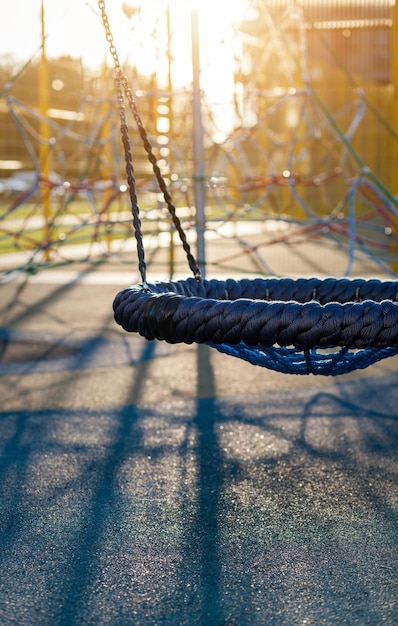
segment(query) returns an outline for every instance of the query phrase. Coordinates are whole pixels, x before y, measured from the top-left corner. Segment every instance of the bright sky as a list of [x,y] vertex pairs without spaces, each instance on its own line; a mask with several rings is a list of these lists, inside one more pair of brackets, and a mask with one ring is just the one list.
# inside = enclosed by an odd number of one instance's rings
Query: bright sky
[[[166,87],[167,68],[167,31],[166,6],[170,5],[172,73],[172,87],[179,87],[192,82],[191,18],[193,2],[197,3],[199,21],[201,64],[201,84],[212,102],[224,102],[229,99],[233,86],[233,60],[232,49],[236,39],[233,35],[232,24],[240,21],[245,14],[246,0],[168,0],[127,0],[128,5],[141,7],[141,11],[129,20],[122,9],[123,0],[106,0],[106,7],[113,36],[122,65],[135,64],[141,72],[148,75],[155,71]],[[44,6],[47,57],[52,58],[65,54],[81,59],[87,67],[100,68],[106,57],[108,65],[112,65],[96,0],[43,0]],[[41,32],[41,0],[13,0],[0,3],[0,22],[2,26],[2,35],[0,39],[0,62],[9,54],[22,65],[33,56],[40,54]],[[225,118],[227,108],[218,108],[219,127],[225,126],[229,128],[231,121]],[[157,45],[151,36],[155,28],[157,33]],[[233,116],[231,106],[227,117]]]
[[[98,23],[89,4],[81,0],[69,0],[65,2],[59,2],[55,0],[44,0],[46,23],[46,31],[48,35],[46,47],[49,56],[56,56],[60,54],[85,55],[90,62],[95,61],[96,55],[98,63],[98,47],[101,31]],[[41,31],[40,12],[41,4],[40,0],[12,0],[12,2],[1,2],[0,7],[0,18],[2,25],[2,34],[0,42],[0,55],[12,53],[19,61],[25,61],[31,57],[40,45],[41,37]],[[90,49],[87,41],[87,30],[95,45]]]
[[[96,0],[43,0],[45,9],[46,51],[49,58],[65,54],[81,58],[87,65],[97,67],[101,65],[104,59],[107,46]],[[108,0],[106,7],[118,52],[123,62],[129,54],[142,69],[152,69],[154,56],[153,43],[146,44],[158,18],[161,30],[165,33],[166,23],[159,18],[165,14],[166,0],[126,0],[132,6],[142,5],[141,14],[142,18],[138,29],[131,28],[138,23],[134,16],[130,22],[121,9],[122,0]],[[0,22],[2,26],[2,34],[0,40],[0,56],[11,55],[22,63],[29,59],[40,47],[41,37],[41,0],[14,0],[0,3]],[[244,0],[202,0],[198,3],[203,33],[201,45],[204,66],[221,39],[231,40],[231,22],[242,17]],[[172,51],[175,62],[174,72],[176,83],[181,82],[183,75],[185,80],[190,79],[191,69],[190,30],[190,16],[192,0],[170,0],[172,29],[173,33]]]
[[[45,9],[48,55],[52,57],[64,54],[80,57],[91,66],[98,66],[104,58],[105,41],[96,0],[43,0]],[[172,27],[176,35],[174,39],[179,41],[175,52],[176,63],[190,62],[190,54],[186,55],[190,34],[190,14],[192,3],[196,1],[201,16],[202,36],[202,51],[206,48],[209,58],[214,50],[213,43],[231,37],[231,22],[240,19],[244,12],[245,0],[169,0],[172,13]],[[0,41],[0,56],[11,53],[22,61],[26,61],[39,48],[41,35],[40,14],[41,0],[3,0],[0,4],[0,22],[2,26]],[[131,24],[121,9],[122,0],[107,0],[106,5],[118,49],[121,57],[126,55],[128,49],[134,48],[133,44],[151,30],[158,16],[163,14],[168,0],[127,0],[130,5],[142,5],[143,23],[140,28],[140,32],[131,33]],[[341,0],[341,4],[350,3],[372,4],[374,0]],[[322,4],[328,0],[317,0]],[[391,4],[395,0],[385,0]]]

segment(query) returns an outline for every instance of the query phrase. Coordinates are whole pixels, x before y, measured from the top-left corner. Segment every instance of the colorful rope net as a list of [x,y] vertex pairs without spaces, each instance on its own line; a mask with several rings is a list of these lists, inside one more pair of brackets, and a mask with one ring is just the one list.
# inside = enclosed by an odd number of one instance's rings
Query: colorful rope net
[[[190,247],[136,106],[133,95],[120,64],[105,8],[105,2],[99,0],[99,5],[108,42],[115,66],[115,80],[121,125],[121,131],[131,201],[141,283],[127,288],[118,294],[114,302],[115,319],[126,331],[138,333],[149,340],[158,339],[173,343],[204,343],[222,352],[277,371],[286,373],[335,375],[366,367],[379,360],[398,353],[398,281],[373,281],[341,279],[261,279],[234,281],[204,280]],[[179,235],[194,277],[189,280],[148,283],[146,277],[146,263],[125,106],[130,109],[174,225]]]
[[[376,110],[364,92],[353,85],[351,77],[327,72],[327,95],[308,57],[307,32],[321,33],[295,3],[279,2],[286,7],[276,15],[272,10],[279,4],[250,0],[247,11],[257,9],[262,31],[256,35],[240,26],[234,34],[235,90],[216,106],[206,93],[202,93],[204,137],[204,172],[202,179],[206,194],[206,218],[203,224],[195,211],[194,190],[196,180],[191,137],[192,98],[191,89],[168,90],[146,81],[142,92],[135,94],[145,126],[153,131],[147,134],[190,243],[199,229],[205,230],[208,243],[206,258],[200,260],[210,274],[223,275],[305,275],[330,267],[333,275],[395,275],[398,244],[396,199],[390,191],[392,151],[397,142],[394,131],[380,115],[389,107],[390,90],[381,86],[386,102]],[[6,83],[1,93],[7,138],[11,128],[17,133],[26,176],[0,180],[0,270],[3,275],[15,270],[34,271],[57,264],[105,259],[112,263],[129,262],[133,245],[129,191],[125,182],[123,149],[119,140],[119,114],[109,73],[98,90],[91,88],[88,77],[83,77],[84,93],[69,109],[70,120],[59,116],[68,112],[54,108],[45,115],[17,95],[16,87],[24,78],[28,67]],[[181,274],[186,266],[180,246],[174,244],[175,229],[156,179],[145,160],[139,135],[131,137],[142,226],[146,241],[148,268],[155,267],[157,276]],[[156,123],[166,120],[160,110],[168,110],[169,133],[157,132]],[[256,67],[267,68],[267,83],[259,81],[260,72],[251,71],[250,59],[255,59]],[[345,96],[330,106],[331,94],[340,93],[345,84]],[[363,140],[374,133],[373,148],[367,151]],[[135,18],[134,39],[140,36],[139,10]],[[136,82],[132,69],[127,75],[129,84]],[[157,51],[163,60],[168,51],[162,48]],[[226,110],[231,127],[223,125]],[[5,147],[7,159],[15,147]]]

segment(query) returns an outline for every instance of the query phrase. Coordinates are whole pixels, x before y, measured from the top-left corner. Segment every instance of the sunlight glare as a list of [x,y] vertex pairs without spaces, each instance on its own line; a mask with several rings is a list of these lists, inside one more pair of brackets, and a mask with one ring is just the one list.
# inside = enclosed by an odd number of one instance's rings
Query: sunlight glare
[[[170,53],[173,86],[180,87],[191,83],[192,79],[191,21],[192,3],[185,0],[170,0],[166,6],[163,0],[153,0],[140,4],[139,11],[130,19],[129,52],[129,61],[137,66],[140,72],[146,75],[156,72],[163,83],[168,70],[168,57]],[[214,88],[225,83],[227,73],[230,75],[235,38],[234,33],[234,25],[241,20],[244,14],[245,0],[236,0],[232,3],[228,0],[196,0],[199,24],[202,82],[207,90],[211,82]],[[165,5],[170,11],[170,42],[168,36],[166,10]],[[119,36],[117,45],[121,45]]]
[[[170,0],[167,4],[162,0],[152,0],[136,5],[137,11],[128,11],[131,15],[129,22],[130,29],[127,38],[126,63],[135,66],[140,74],[147,76],[156,76],[157,86],[163,89],[189,87],[192,83],[192,30],[193,6],[196,8],[199,29],[200,79],[201,88],[206,94],[208,101],[216,104],[212,109],[213,118],[219,130],[219,140],[232,129],[234,117],[234,110],[232,104],[232,96],[234,89],[234,59],[242,52],[237,49],[239,39],[236,35],[236,29],[244,17],[247,6],[246,0],[236,0],[232,3],[228,0],[190,0]],[[120,32],[116,24],[115,39],[120,47]]]
[[[139,74],[148,77],[156,77],[156,85],[162,89],[190,88],[192,84],[192,50],[191,31],[192,9],[196,6],[198,18],[200,58],[200,84],[209,101],[217,103],[213,114],[222,131],[225,127],[231,128],[233,113],[230,103],[233,90],[234,58],[242,52],[237,49],[240,38],[236,36],[236,29],[248,10],[247,0],[164,0],[107,0],[106,10],[121,64],[126,67],[136,67]],[[0,8],[0,15],[6,17],[6,29],[12,36],[2,42],[4,52],[11,55],[18,63],[24,63],[31,58],[39,59],[40,51],[41,31],[40,6],[43,1],[45,20],[45,45],[47,57],[53,59],[66,54],[80,60],[86,68],[96,70],[102,68],[105,61],[110,68],[113,64],[105,38],[97,0],[68,0],[63,3],[56,3],[49,0],[14,0],[19,12],[26,15],[26,19],[16,31],[10,22],[8,29],[9,14]],[[24,28],[24,24],[29,24],[29,37]],[[60,84],[56,83],[54,89],[61,88]]]

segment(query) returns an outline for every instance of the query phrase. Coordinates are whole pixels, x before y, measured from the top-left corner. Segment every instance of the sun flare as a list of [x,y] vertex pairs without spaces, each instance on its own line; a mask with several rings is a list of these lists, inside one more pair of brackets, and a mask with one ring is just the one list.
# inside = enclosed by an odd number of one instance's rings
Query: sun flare
[[[171,0],[166,4],[160,0],[148,3],[142,3],[133,11],[128,11],[129,3],[124,3],[124,12],[129,14],[129,32],[123,46],[127,41],[126,56],[126,63],[134,65],[142,75],[156,75],[158,87],[177,89],[191,85],[193,77],[192,50],[192,28],[194,19],[197,27],[200,64],[199,76],[201,89],[205,92],[209,102],[218,103],[213,109],[213,118],[222,135],[224,130],[229,132],[233,124],[232,94],[234,90],[234,66],[236,57],[241,53],[237,48],[239,39],[236,35],[236,30],[244,17],[248,2],[242,0],[232,3],[227,0],[207,0],[193,3],[182,0]],[[115,37],[120,40],[118,27],[115,23]],[[119,29],[121,33],[125,25]]]
[[[200,44],[201,76],[202,88],[213,93],[223,91],[230,85],[233,60],[237,39],[235,35],[237,26],[248,10],[246,0],[189,0],[145,0],[108,0],[106,7],[115,44],[122,62],[135,66],[142,75],[156,74],[159,83],[166,83],[171,77],[172,87],[177,88],[188,85],[192,82],[192,53],[191,26],[193,7],[197,9]],[[40,53],[41,37],[41,8],[44,9],[45,50],[50,59],[66,54],[79,59],[89,68],[100,68],[107,57],[107,46],[96,0],[90,0],[83,3],[79,0],[69,0],[63,3],[56,3],[49,0],[15,0],[15,10],[26,18],[16,26],[11,20],[10,13],[0,6],[0,16],[3,20],[4,31],[0,48],[0,54],[8,54],[22,64]]]
[[[234,115],[232,101],[236,60],[242,54],[238,47],[241,40],[237,33],[240,23],[250,15],[250,2],[246,0],[167,0],[106,0],[106,8],[110,26],[119,58],[125,68],[136,68],[138,76],[155,77],[158,89],[173,89],[190,88],[193,80],[192,47],[192,25],[195,17],[197,27],[200,58],[200,86],[212,108],[212,114],[221,137],[232,129]],[[31,60],[38,61],[43,41],[47,58],[54,59],[63,56],[69,56],[80,60],[83,66],[89,70],[100,71],[105,62],[110,68],[113,63],[109,53],[97,0],[69,0],[63,3],[56,3],[49,0],[15,0],[16,11],[26,16],[17,29],[4,9],[0,6],[0,17],[4,17],[4,37],[0,43],[0,51],[12,58],[16,69]],[[141,85],[135,84],[135,88],[139,90]],[[42,23],[42,8],[44,19]]]
[[[173,87],[177,88],[188,84],[192,81],[192,46],[191,27],[194,3],[181,0],[170,0],[167,4],[159,0],[153,0],[149,3],[141,3],[129,17],[130,24],[126,51],[129,62],[134,64],[144,74],[157,73],[159,80],[165,82],[170,70]],[[234,33],[236,26],[244,14],[245,4],[244,0],[232,3],[227,0],[207,0],[195,3],[198,20],[200,43],[201,73],[202,82],[205,89],[222,85],[226,76],[230,73],[235,41]],[[125,31],[125,26],[120,25],[120,18],[115,26],[116,30]],[[127,6],[133,6],[124,1],[125,14]],[[127,44],[119,42],[123,47]]]

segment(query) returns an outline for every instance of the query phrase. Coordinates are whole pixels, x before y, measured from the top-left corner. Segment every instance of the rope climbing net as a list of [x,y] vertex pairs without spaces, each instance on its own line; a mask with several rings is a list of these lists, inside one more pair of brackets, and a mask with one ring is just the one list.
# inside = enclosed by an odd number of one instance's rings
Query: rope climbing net
[[[98,2],[115,70],[115,81],[120,118],[120,124],[131,203],[139,266],[142,282],[119,293],[114,302],[115,319],[127,331],[139,333],[147,339],[159,339],[174,343],[205,343],[225,353],[245,359],[252,363],[286,373],[335,375],[365,367],[381,359],[398,353],[398,281],[389,282],[339,279],[317,280],[264,279],[235,281],[204,281],[188,242],[141,119],[131,90],[122,70],[106,13],[104,0]],[[132,114],[174,225],[179,235],[194,277],[184,281],[149,284],[146,277],[145,256],[128,128],[125,101]]]
[[[263,67],[276,68],[267,90],[236,61],[237,88],[228,101],[216,106],[202,93],[205,155],[203,182],[206,192],[206,219],[203,224],[195,213],[193,191],[197,177],[194,170],[189,119],[191,115],[191,91],[186,88],[174,93],[147,85],[146,91],[135,96],[146,126],[150,127],[149,139],[190,243],[199,229],[206,231],[207,253],[200,263],[217,275],[255,274],[280,275],[306,275],[330,267],[334,275],[395,274],[398,243],[396,198],[389,192],[391,153],[395,140],[392,129],[376,121],[364,91],[350,89],[351,97],[335,104],[331,113],[313,88],[305,38],[305,17],[297,7],[289,6],[277,21],[265,4],[252,2],[260,6],[262,19],[267,28],[267,42],[261,49],[255,44],[256,57]],[[95,261],[106,256],[111,262],[130,261],[132,249],[130,199],[123,171],[124,154],[119,139],[119,116],[110,80],[103,83],[99,93],[86,92],[67,121],[52,113],[45,116],[13,93],[13,87],[23,78],[24,72],[14,81],[9,81],[1,93],[9,125],[13,126],[23,147],[22,159],[30,176],[20,180],[0,180],[0,270],[6,273],[15,269],[35,271],[44,266],[77,261]],[[163,275],[181,274],[186,262],[178,245],[174,246],[175,228],[153,172],[145,165],[140,136],[132,135],[131,144],[136,173],[135,185],[140,197],[140,214],[146,245],[148,267]],[[380,131],[375,140],[386,149],[369,151],[364,161],[358,155],[356,140],[368,134],[365,130],[375,125]],[[160,108],[172,110],[169,135],[158,132],[153,123],[163,119]],[[220,129],[225,105],[234,119],[233,130]],[[382,161],[372,162],[374,151]],[[43,167],[43,154],[47,159],[47,167]],[[321,269],[315,265],[322,258]]]

